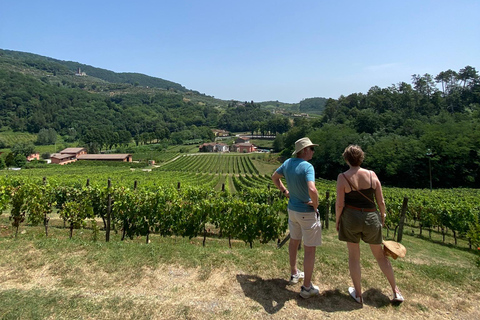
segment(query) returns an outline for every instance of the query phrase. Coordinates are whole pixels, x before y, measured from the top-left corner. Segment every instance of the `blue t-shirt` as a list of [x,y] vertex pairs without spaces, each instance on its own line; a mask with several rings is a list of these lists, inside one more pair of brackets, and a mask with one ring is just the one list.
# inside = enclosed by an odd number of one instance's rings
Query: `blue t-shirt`
[[308,212],[313,211],[313,207],[307,204],[311,199],[308,192],[308,181],[315,181],[314,166],[308,162],[299,158],[290,158],[283,163],[276,171],[279,174],[284,176],[286,180],[290,197],[288,204],[289,209],[300,212]]

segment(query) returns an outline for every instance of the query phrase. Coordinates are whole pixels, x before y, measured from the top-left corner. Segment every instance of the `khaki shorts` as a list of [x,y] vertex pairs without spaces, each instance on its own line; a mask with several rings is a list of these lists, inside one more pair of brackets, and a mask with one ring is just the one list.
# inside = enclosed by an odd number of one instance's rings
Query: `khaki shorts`
[[340,218],[339,232],[338,236],[339,240],[354,243],[359,243],[360,239],[369,244],[382,244],[382,224],[379,211],[371,212],[365,212],[345,207]]
[[321,238],[322,232],[321,227],[321,223],[315,212],[299,212],[288,209],[289,220],[288,220],[290,235],[291,239],[298,240],[304,239],[303,240],[305,246],[310,246],[315,247],[321,245]]

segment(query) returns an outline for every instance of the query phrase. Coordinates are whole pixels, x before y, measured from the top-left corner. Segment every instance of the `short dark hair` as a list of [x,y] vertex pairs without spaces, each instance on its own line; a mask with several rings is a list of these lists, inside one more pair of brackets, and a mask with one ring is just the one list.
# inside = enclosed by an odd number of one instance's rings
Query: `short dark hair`
[[356,145],[349,145],[344,151],[343,156],[346,161],[352,166],[359,166],[363,163],[364,157],[364,153],[360,146]]

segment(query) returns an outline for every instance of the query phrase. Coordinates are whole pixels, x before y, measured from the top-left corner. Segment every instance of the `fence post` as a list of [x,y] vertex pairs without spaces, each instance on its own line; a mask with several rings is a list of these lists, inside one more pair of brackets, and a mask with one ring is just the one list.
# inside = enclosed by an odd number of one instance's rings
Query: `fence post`
[[90,179],[87,179],[86,184],[87,188],[88,187],[90,183]]
[[137,180],[135,180],[134,183],[134,190],[138,189],[137,188]]
[[408,202],[408,198],[406,197],[404,197],[402,208],[402,210],[399,223],[399,229],[397,237],[397,242],[402,242],[403,232],[404,221],[406,213]]
[[107,212],[106,231],[106,242],[109,242],[110,236],[110,232],[111,214],[111,195],[110,191],[111,185],[111,179],[108,179],[108,191],[107,208]]
[[329,223],[330,207],[330,193],[328,190],[326,193],[326,206],[325,217],[324,224],[326,229],[330,228],[329,227]]
[[179,181],[177,185],[177,190],[180,190],[181,184]]
[[[50,217],[49,219],[48,215],[46,211],[44,214],[44,225],[46,237],[48,237],[48,224]],[[46,177],[43,177],[43,186],[46,186]],[[45,192],[45,188],[43,191],[43,195]]]
[[225,190],[225,183],[222,183],[222,192],[226,191]]

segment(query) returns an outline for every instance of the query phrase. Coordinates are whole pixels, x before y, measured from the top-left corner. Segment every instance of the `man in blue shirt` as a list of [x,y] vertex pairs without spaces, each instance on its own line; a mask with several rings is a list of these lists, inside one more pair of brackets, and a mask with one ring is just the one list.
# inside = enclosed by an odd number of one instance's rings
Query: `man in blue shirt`
[[[272,175],[272,179],[275,185],[289,198],[288,207],[290,239],[289,248],[289,256],[291,271],[290,284],[298,283],[299,279],[305,278],[299,295],[303,298],[309,298],[315,295],[319,294],[319,288],[311,282],[314,267],[316,246],[321,245],[321,225],[317,211],[319,201],[318,194],[315,184],[315,179],[314,168],[308,161],[312,159],[314,151],[314,146],[318,146],[318,144],[313,144],[309,138],[306,137],[295,141],[295,150],[291,156],[297,155],[285,161]],[[304,244],[304,272],[299,271],[296,266],[298,249],[300,243],[303,237]],[[287,183],[288,189],[283,185],[281,178],[284,177]]]

